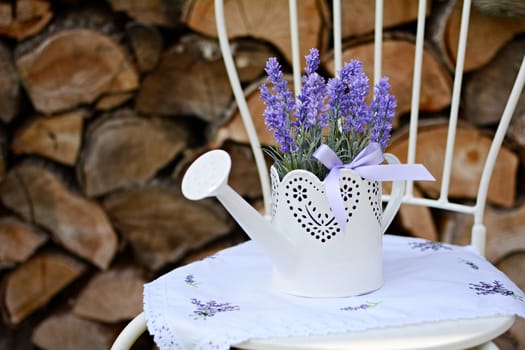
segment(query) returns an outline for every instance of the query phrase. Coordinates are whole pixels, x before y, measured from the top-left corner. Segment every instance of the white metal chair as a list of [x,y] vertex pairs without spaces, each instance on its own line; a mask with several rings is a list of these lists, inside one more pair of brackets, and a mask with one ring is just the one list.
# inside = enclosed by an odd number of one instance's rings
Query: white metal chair
[[[514,317],[494,317],[451,321],[392,328],[376,329],[366,331],[326,336],[255,340],[240,344],[239,348],[254,349],[390,349],[458,349],[479,346],[482,350],[497,349],[490,341],[510,328],[514,321]],[[474,222],[471,235],[471,244],[483,254],[485,249],[486,228],[483,223],[483,219],[489,183],[494,165],[506,131],[525,83],[525,56],[504,110],[485,164],[481,178],[476,202],[472,205],[451,202],[448,198],[452,159],[454,151],[454,140],[457,124],[471,1],[463,0],[462,19],[452,96],[447,143],[440,195],[437,199],[416,198],[413,193],[413,184],[408,182],[403,203],[453,211],[474,216]],[[221,49],[236,101],[248,133],[258,169],[262,186],[266,212],[270,213],[271,204],[269,179],[265,162],[258,139],[238,76],[230,48],[223,10],[223,0],[215,0],[215,11],[218,35]],[[416,141],[418,125],[418,114],[425,22],[426,0],[419,0],[416,47],[410,122],[410,131],[408,155],[408,163],[415,163]],[[297,19],[296,0],[290,0],[290,16],[294,82],[295,91],[300,91],[300,73],[299,38]],[[142,312],[122,332],[113,345],[112,350],[128,349],[146,328],[146,321]],[[374,82],[381,76],[381,58],[383,1],[376,0]],[[334,48],[335,71],[342,67],[341,5],[339,0],[333,0]]]

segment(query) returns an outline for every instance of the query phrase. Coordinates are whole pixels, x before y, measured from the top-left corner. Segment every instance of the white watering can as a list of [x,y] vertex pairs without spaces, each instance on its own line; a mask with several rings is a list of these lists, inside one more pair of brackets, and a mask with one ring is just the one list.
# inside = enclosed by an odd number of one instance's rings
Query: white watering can
[[[234,218],[251,239],[255,240],[271,260],[273,267],[273,283],[276,288],[290,294],[311,297],[340,297],[364,294],[379,289],[383,285],[382,250],[382,236],[399,209],[404,190],[404,181],[394,181],[390,200],[383,214],[381,203],[381,186],[379,182],[365,180],[352,169],[342,169],[340,173],[341,190],[347,215],[345,228],[341,229],[334,217],[327,201],[323,182],[309,172],[297,169],[287,174],[281,181],[272,167],[272,218],[270,223],[229,186],[227,182],[231,167],[231,157],[223,150],[212,150],[199,157],[188,169],[182,181],[182,192],[187,199],[196,200],[215,196]],[[389,163],[400,163],[394,155],[384,154]]]

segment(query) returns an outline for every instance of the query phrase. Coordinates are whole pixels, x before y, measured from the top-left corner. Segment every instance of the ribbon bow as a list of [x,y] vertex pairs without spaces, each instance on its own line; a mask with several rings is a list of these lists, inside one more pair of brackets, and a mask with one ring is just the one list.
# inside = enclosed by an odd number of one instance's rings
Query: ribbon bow
[[344,232],[346,221],[346,215],[343,198],[342,198],[339,187],[339,172],[344,168],[355,170],[363,179],[377,181],[414,180],[435,180],[434,178],[422,164],[381,164],[384,159],[380,144],[373,141],[366,147],[348,164],[344,164],[329,146],[323,144],[313,153],[313,157],[318,160],[330,170],[326,178],[326,191],[329,204],[342,232]]

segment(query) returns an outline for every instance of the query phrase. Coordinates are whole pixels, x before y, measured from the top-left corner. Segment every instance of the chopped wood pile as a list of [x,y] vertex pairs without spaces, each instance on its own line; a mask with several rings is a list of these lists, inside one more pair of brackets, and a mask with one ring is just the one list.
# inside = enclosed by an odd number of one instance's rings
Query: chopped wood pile
[[[253,160],[218,48],[212,0],[154,1],[99,0],[86,2],[75,0],[0,0],[0,311],[0,349],[107,349],[125,324],[142,309],[142,285],[171,269],[247,239],[223,208],[214,200],[190,202],[181,195],[180,182],[186,166],[206,150],[218,147],[226,149],[234,160],[230,184],[255,205],[260,205],[261,194]],[[501,114],[525,48],[525,16],[523,6],[510,1],[494,2],[474,0],[465,66],[460,115],[452,173],[451,197],[471,203],[494,129]],[[436,197],[440,188],[441,163],[443,159],[462,0],[436,0],[429,2],[420,107],[421,125],[417,157],[437,178],[437,183],[417,183],[417,196]],[[525,290],[525,184],[521,179],[525,169],[525,100],[522,96],[498,159],[489,192],[486,219],[488,232],[487,257]],[[235,60],[262,143],[274,143],[261,118],[263,107],[257,88],[263,81],[266,58],[276,55],[289,72],[291,60],[287,0],[231,0],[224,4]],[[417,0],[385,1],[383,74],[389,77],[399,104],[390,151],[406,160],[408,115],[410,108]],[[418,207],[402,207],[391,232],[456,243],[467,243],[472,218]],[[373,1],[343,0],[344,60],[360,59],[370,77],[373,65]],[[323,72],[328,76],[334,73],[329,29],[332,23],[329,0],[302,0],[298,2],[302,51],[315,47],[321,50]],[[502,349],[525,349],[525,322],[520,319],[511,331],[496,340]],[[145,334],[135,348],[154,349],[153,341]]]

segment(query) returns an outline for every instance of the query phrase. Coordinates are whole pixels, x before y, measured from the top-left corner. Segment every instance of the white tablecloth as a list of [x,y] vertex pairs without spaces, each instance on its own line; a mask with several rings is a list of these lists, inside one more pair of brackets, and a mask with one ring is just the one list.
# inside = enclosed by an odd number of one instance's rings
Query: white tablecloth
[[306,298],[287,295],[273,289],[271,285],[271,264],[255,242],[247,242],[225,250],[203,260],[176,269],[145,285],[144,294],[144,309],[149,329],[161,350],[174,349],[227,349],[232,345],[253,338],[318,335],[379,327],[396,326],[436,321],[503,315],[517,315],[525,318],[525,295],[511,280],[472,248],[431,242],[421,239],[384,235],[384,286],[375,292],[362,296],[342,298]]

